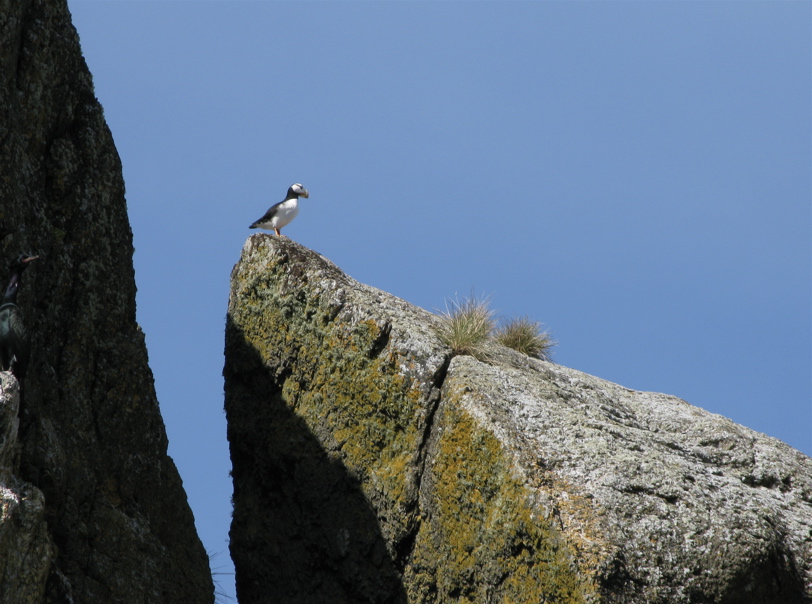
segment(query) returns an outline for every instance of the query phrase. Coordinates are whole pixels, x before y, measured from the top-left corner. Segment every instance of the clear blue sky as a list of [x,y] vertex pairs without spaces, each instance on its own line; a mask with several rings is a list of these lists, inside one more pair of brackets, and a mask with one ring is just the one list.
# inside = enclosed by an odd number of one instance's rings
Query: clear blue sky
[[[354,278],[434,311],[456,294],[488,293],[499,313],[542,320],[558,341],[555,361],[631,388],[670,393],[812,454],[812,214],[810,175],[812,127],[810,2],[103,2],[72,0],[68,3],[124,166],[129,212],[135,240],[138,317],[146,337],[172,456],[179,467],[204,543],[223,572],[232,572],[227,547],[231,489],[221,375],[229,274],[254,221],[297,180],[312,193],[285,234],[331,259]],[[221,576],[222,588],[233,597],[232,577]]]

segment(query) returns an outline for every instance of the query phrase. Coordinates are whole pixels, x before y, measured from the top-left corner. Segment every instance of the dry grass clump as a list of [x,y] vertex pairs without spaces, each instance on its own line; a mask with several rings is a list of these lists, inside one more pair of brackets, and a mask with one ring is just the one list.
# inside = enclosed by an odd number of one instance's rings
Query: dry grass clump
[[501,320],[498,328],[488,297],[479,298],[473,294],[461,301],[457,298],[447,301],[445,311],[439,311],[440,321],[437,332],[442,342],[450,348],[455,355],[470,355],[482,361],[489,361],[486,349],[489,342],[493,341],[529,356],[547,361],[551,360],[551,348],[557,344],[539,322],[535,322],[526,317]]
[[456,299],[447,301],[445,311],[440,313],[441,323],[438,329],[438,334],[444,344],[450,347],[455,355],[470,355],[480,360],[485,360],[487,356],[485,349],[487,343],[495,326],[495,322],[488,298],[478,298],[474,294],[460,301]]
[[527,317],[507,319],[498,329],[494,336],[497,342],[526,355],[544,360],[550,360],[550,350],[556,343],[547,332],[542,330],[540,323],[532,321]]

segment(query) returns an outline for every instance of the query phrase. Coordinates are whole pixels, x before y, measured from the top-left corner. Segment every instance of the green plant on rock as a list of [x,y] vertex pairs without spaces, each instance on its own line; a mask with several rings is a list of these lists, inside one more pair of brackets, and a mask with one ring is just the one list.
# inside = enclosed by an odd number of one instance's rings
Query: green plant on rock
[[497,329],[494,336],[497,342],[505,346],[513,349],[526,355],[544,360],[550,360],[550,350],[556,343],[547,331],[543,331],[540,323],[530,320],[527,316],[505,320]]
[[495,322],[488,298],[478,298],[472,293],[470,297],[460,300],[456,298],[446,302],[446,309],[440,313],[441,322],[438,328],[438,334],[444,344],[450,347],[453,353],[459,355],[470,355],[480,360],[484,360],[487,356],[485,348],[494,329]]

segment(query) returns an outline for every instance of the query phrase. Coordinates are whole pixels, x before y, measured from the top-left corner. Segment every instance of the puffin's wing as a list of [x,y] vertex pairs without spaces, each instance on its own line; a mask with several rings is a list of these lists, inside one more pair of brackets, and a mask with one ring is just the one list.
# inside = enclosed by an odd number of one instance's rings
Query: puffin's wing
[[0,307],[0,370],[5,371],[9,369],[11,361],[13,358],[13,346],[11,340],[11,334],[10,319],[11,309],[13,305],[9,304]]
[[9,365],[8,369],[12,370],[19,379],[25,376],[30,354],[30,342],[27,330],[21,312],[15,304],[5,304],[0,311],[0,322],[3,326],[0,334],[2,341],[2,362]]
[[24,378],[26,373],[30,355],[30,341],[29,337],[22,314],[19,309],[15,307],[16,312],[12,312],[12,319],[14,322],[15,340],[14,344],[15,348],[14,355],[15,355],[14,370],[15,375],[19,378]]
[[269,208],[265,214],[259,219],[252,223],[249,228],[257,228],[261,224],[272,219],[277,212],[279,208],[283,202],[278,202]]

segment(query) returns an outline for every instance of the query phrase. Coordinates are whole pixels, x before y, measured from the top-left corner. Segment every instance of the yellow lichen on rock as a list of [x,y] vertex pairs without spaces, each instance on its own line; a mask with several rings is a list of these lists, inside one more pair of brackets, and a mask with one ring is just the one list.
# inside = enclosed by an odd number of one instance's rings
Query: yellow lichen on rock
[[424,519],[417,540],[410,571],[416,601],[429,594],[435,594],[435,602],[548,602],[575,603],[588,601],[595,589],[579,574],[570,548],[551,522],[541,517],[534,509],[524,485],[514,476],[509,452],[504,449],[497,438],[460,404],[459,396],[447,390],[436,420],[446,427],[432,446],[432,463],[424,480],[431,500],[421,507],[434,510],[434,515]]
[[383,292],[355,282],[326,259],[284,238],[251,236],[233,273],[226,338],[226,400],[235,492],[231,542],[241,601],[265,601],[270,592],[279,603],[311,601],[439,604],[653,602],[726,601],[759,604],[807,601],[808,559],[810,460],[781,445],[672,397],[636,391],[491,343],[484,362],[449,351],[436,334],[437,317]]

